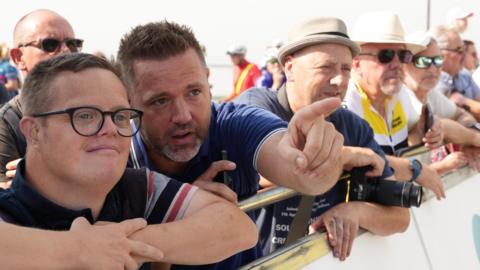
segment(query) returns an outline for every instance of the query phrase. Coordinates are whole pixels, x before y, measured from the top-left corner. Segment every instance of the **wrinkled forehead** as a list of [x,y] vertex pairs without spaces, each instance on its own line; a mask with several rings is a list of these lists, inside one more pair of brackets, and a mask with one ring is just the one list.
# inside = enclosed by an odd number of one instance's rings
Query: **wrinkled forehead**
[[15,36],[15,42],[17,46],[20,43],[34,41],[39,39],[50,38],[64,39],[67,38],[74,38],[75,36],[73,29],[69,23],[64,18],[50,14],[42,14],[44,15],[39,15],[26,19],[19,28]]
[[415,55],[416,56],[436,56],[441,55],[441,51],[437,43],[438,42],[432,41],[427,47],[425,50]]
[[99,68],[88,68],[79,72],[63,71],[57,74],[52,81],[48,89],[48,94],[57,106],[64,107],[69,107],[89,105],[93,105],[100,107],[107,104],[112,107],[129,107],[126,90],[120,79],[111,71]]

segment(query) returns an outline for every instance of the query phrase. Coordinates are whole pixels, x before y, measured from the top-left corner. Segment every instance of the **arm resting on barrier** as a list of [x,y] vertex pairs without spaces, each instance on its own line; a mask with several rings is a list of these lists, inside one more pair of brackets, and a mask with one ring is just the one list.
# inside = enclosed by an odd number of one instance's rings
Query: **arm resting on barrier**
[[321,227],[325,227],[328,239],[332,249],[334,256],[344,261],[351,253],[353,242],[360,228],[366,229],[372,233],[383,236],[405,231],[409,223],[409,213],[408,209],[396,207],[387,207],[372,203],[356,201],[356,202],[343,203],[335,206],[320,216],[318,220],[311,225],[311,232],[316,231]]
[[160,249],[164,252],[164,261],[180,264],[205,264],[219,261],[251,247],[256,244],[258,237],[258,232],[256,227],[252,220],[235,205],[200,189],[195,194],[187,209],[183,219],[171,222],[154,225],[150,225],[132,235],[132,239],[139,240],[156,247]]

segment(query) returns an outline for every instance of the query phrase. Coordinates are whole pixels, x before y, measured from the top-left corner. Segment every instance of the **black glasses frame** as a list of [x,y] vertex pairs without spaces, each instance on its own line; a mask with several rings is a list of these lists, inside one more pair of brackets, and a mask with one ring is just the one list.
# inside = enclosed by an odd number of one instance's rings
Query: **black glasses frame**
[[[422,69],[426,69],[430,68],[432,64],[437,68],[439,68],[442,66],[444,59],[442,56],[438,55],[439,56],[431,56],[433,57],[425,56],[414,56],[412,60],[413,65],[417,68]],[[420,60],[424,61],[423,65],[419,63],[419,59]],[[426,59],[426,64],[425,62]]]
[[397,50],[391,49],[383,49],[378,51],[378,53],[362,53],[358,54],[361,55],[376,56],[379,62],[383,64],[387,64],[391,62],[392,62],[396,55],[397,55],[401,63],[407,64],[411,62],[413,55],[411,51],[406,49]]
[[[125,137],[131,137],[135,135],[140,129],[142,120],[143,112],[139,110],[127,108],[115,110],[116,111],[103,111],[95,107],[87,106],[83,106],[77,107],[70,108],[63,110],[32,114],[31,117],[46,117],[54,115],[65,114],[69,115],[71,125],[75,132],[80,135],[86,137],[93,136],[99,133],[103,126],[105,121],[105,115],[109,115],[111,117],[112,121],[117,127],[117,132],[120,136]],[[98,111],[102,117],[102,119],[96,131],[90,134],[84,134],[79,131],[75,126],[74,121],[74,113],[80,109],[92,109]],[[138,126],[134,126],[137,128],[131,135],[125,135],[121,133],[115,120],[115,115],[123,111],[130,111],[136,113],[138,116]],[[133,117],[128,120],[134,119]]]
[[83,46],[83,40],[81,39],[68,38],[63,40],[61,40],[54,38],[44,38],[46,39],[41,39],[34,41],[33,41],[18,45],[18,48],[32,46],[39,48],[48,53],[52,53],[58,51],[61,47],[61,46],[64,42],[71,52],[80,52]]

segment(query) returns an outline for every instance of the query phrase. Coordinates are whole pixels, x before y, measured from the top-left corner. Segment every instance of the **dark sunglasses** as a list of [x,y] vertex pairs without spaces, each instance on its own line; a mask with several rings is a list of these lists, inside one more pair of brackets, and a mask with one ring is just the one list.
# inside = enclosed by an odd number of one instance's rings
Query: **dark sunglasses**
[[379,62],[383,64],[391,63],[397,54],[401,63],[410,63],[412,59],[413,55],[411,51],[407,50],[398,50],[398,51],[391,49],[384,49],[382,50],[381,50],[377,53],[361,53],[358,55],[362,55],[377,56]]
[[463,54],[465,52],[465,48],[464,46],[459,46],[459,47],[452,49],[448,48],[444,48],[440,49],[443,50],[457,53],[458,54]]
[[80,52],[83,45],[83,40],[79,39],[71,39],[69,38],[62,41],[54,38],[44,38],[46,39],[41,39],[38,41],[34,41],[23,44],[18,45],[19,48],[24,47],[33,46],[39,48],[48,53],[52,53],[58,51],[61,47],[62,43],[65,43],[68,48],[71,52]]
[[412,62],[415,67],[421,69],[428,69],[433,64],[436,68],[440,68],[442,65],[444,61],[444,58],[441,56],[435,56],[431,57],[425,56],[415,56],[414,58],[413,56]]

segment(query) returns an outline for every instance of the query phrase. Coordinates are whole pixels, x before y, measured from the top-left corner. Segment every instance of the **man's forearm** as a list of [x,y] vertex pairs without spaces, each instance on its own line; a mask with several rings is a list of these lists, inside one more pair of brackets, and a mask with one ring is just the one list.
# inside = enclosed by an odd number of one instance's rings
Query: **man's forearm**
[[459,123],[465,127],[470,127],[474,124],[477,123],[477,120],[468,112],[461,108],[457,108],[454,118],[451,120],[453,120]]
[[397,179],[403,181],[408,180],[412,178],[413,174],[410,168],[409,161],[407,158],[401,158],[393,156],[387,155],[386,157],[390,165],[394,170],[394,175],[396,180]]
[[449,119],[442,119],[442,123],[444,131],[444,137],[446,141],[462,145],[471,145],[480,146],[480,133],[471,129],[465,127],[456,122]]
[[465,98],[465,106],[466,104],[469,108],[469,112],[474,116],[477,121],[480,121],[480,102],[476,101],[471,99]]
[[222,200],[199,209],[184,219],[173,222],[155,225],[150,225],[132,235],[131,239],[139,240],[156,247],[163,251],[164,255],[163,261],[171,263],[182,264],[204,264],[217,262],[241,251],[256,245],[258,235],[256,227],[249,217],[242,213],[237,206],[228,202]]
[[356,203],[359,212],[362,213],[360,216],[359,226],[374,234],[383,236],[390,235],[394,233],[404,232],[408,228],[410,217],[408,209],[399,207],[385,206],[377,204],[365,202],[350,202],[352,203]]
[[23,227],[18,226],[1,222],[0,225],[0,237],[2,244],[0,247],[0,254],[2,254],[2,268],[7,269],[64,269],[79,269],[83,267],[78,260],[79,256],[82,251],[69,231],[65,231],[61,232],[41,230]]

